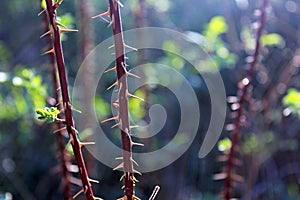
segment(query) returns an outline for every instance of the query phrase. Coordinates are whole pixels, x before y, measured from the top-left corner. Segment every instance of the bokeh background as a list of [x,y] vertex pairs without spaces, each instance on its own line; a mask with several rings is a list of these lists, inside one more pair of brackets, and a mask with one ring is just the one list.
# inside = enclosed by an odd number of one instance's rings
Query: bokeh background
[[[46,32],[45,16],[37,14],[42,10],[40,0],[1,0],[0,13],[0,175],[0,199],[24,199],[28,200],[63,199],[56,140],[51,124],[37,119],[35,110],[50,105],[54,93],[49,56],[41,56],[42,52],[49,49],[48,40],[39,36]],[[271,0],[267,12],[267,19],[259,59],[253,85],[252,96],[246,106],[244,125],[241,131],[241,139],[239,151],[243,164],[236,170],[244,179],[234,190],[234,196],[243,199],[300,199],[299,187],[300,175],[299,145],[300,85],[299,77],[300,55],[299,44],[300,0]],[[199,45],[208,53],[222,75],[227,96],[237,96],[239,83],[247,74],[247,70],[251,61],[255,42],[255,33],[258,23],[261,0],[124,0],[122,11],[124,30],[147,26],[163,27],[180,31]],[[224,128],[219,142],[208,156],[199,160],[198,153],[207,129],[210,117],[210,97],[200,74],[181,58],[163,51],[142,51],[128,55],[130,67],[150,61],[165,64],[173,67],[187,78],[197,94],[201,112],[201,120],[197,136],[187,152],[171,165],[158,171],[147,173],[137,177],[140,181],[136,188],[136,194],[142,199],[148,199],[155,185],[161,185],[161,191],[156,199],[175,199],[182,200],[219,199],[223,189],[223,180],[213,180],[214,175],[222,171],[223,163],[216,160],[218,156],[226,153],[231,144],[231,131]],[[58,11],[61,23],[70,28],[78,29],[79,33],[71,33],[63,36],[63,47],[71,91],[78,70],[84,58],[94,46],[113,34],[106,21],[101,19],[92,20],[90,17],[107,10],[108,2],[104,0],[65,0]],[[154,137],[144,141],[146,145],[143,151],[159,149],[172,139],[177,130],[180,117],[179,105],[174,96],[167,88],[157,86],[140,88],[136,93],[145,99],[145,103],[134,100],[130,101],[131,116],[138,123],[149,123],[148,109],[153,104],[159,103],[167,110],[168,118],[164,128]],[[101,181],[93,186],[96,195],[106,199],[115,199],[123,195],[119,179],[122,173],[113,171],[93,158],[88,151],[84,150],[85,157],[90,176]],[[112,91],[105,90],[115,79],[115,74],[110,74],[101,79],[95,99],[87,99],[86,104],[95,105],[95,112],[100,121],[112,115],[110,108],[110,96]],[[102,124],[108,136],[115,144],[120,145],[118,129],[110,129],[111,124]],[[232,120],[231,112],[236,109],[234,105],[228,104],[226,124],[230,124]],[[212,61],[203,61],[208,73],[216,73],[210,66]],[[181,48],[175,43],[170,41],[163,44],[168,48]],[[87,130],[79,135],[83,139],[88,138],[92,131]],[[87,77],[86,91],[88,95],[89,82]],[[75,194],[79,186],[72,186]],[[78,175],[73,173],[75,182]],[[82,195],[77,199],[85,199]]]

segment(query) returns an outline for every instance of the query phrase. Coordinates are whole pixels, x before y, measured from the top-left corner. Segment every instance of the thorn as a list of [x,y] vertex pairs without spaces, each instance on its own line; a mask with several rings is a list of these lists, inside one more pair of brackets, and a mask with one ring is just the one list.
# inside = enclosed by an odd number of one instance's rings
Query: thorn
[[137,162],[132,158],[131,157],[131,161],[136,165],[139,166]]
[[128,93],[127,92],[128,97],[139,99],[139,100],[143,101],[145,100],[141,98],[132,94]]
[[125,177],[125,174],[123,174],[120,179],[121,182]]
[[136,173],[140,175],[142,175],[142,173],[136,170],[133,170],[135,174]]
[[[124,184],[121,188],[122,190],[125,189],[125,185]],[[121,200],[126,200],[126,198],[121,198]]]
[[140,182],[134,177],[136,176],[132,176],[132,181],[136,183],[136,182]]
[[119,120],[119,116],[114,116],[116,117],[112,117],[101,121],[101,123],[104,123],[109,121],[116,120],[118,121]]
[[118,123],[114,125],[110,128],[114,128],[121,125],[120,124],[120,123]]
[[139,50],[135,48],[124,43],[124,47],[130,49],[134,51],[138,51]]
[[51,54],[55,54],[55,52],[53,48],[43,53],[42,55]]
[[65,33],[74,32],[78,32],[78,30],[72,29],[60,29],[60,33]]
[[71,129],[77,133],[78,135],[79,132],[72,126],[71,125]]
[[42,11],[38,13],[38,17],[39,16],[45,12],[47,10],[45,9],[43,10]]
[[227,173],[218,173],[220,174],[216,174],[213,176],[213,180],[222,180],[226,178],[227,178]]
[[104,200],[102,198],[98,197],[94,197],[96,196],[92,197],[96,200]]
[[67,27],[66,26],[62,24],[57,21],[56,20],[55,24],[62,27],[66,29]]
[[95,142],[80,142],[80,147],[82,147],[88,145],[95,145]]
[[84,189],[81,189],[80,191],[75,194],[72,198],[73,199],[77,198],[78,196],[84,192]]
[[71,109],[74,111],[79,112],[77,113],[81,113],[83,112],[77,109],[72,106],[71,105]]
[[99,181],[94,179],[88,178],[89,181],[95,183],[97,183],[98,185]]
[[107,27],[108,29],[111,25],[112,27],[112,25],[114,22],[114,15],[111,16],[111,21],[109,23]]
[[124,7],[124,5],[118,0],[117,0],[117,4],[118,3],[120,7]]
[[101,18],[105,16],[110,16],[110,14],[109,10],[105,12],[92,17],[90,18],[94,19],[97,18]]
[[123,162],[121,163],[116,167],[113,169],[113,171],[123,168],[124,166]]
[[48,31],[39,37],[42,38],[47,35],[51,34],[51,31],[50,30]]
[[128,76],[132,76],[139,79],[142,77],[139,77],[139,76],[129,72],[126,72]]
[[144,144],[140,143],[132,142],[131,145],[134,146],[134,145],[137,146],[144,146]]
[[135,128],[139,128],[141,126],[135,125],[134,126],[130,126],[130,129]]
[[112,71],[116,71],[116,67],[112,67],[114,68],[111,68],[103,72],[106,73]]
[[110,46],[107,48],[110,49],[114,47],[115,45],[114,44]]
[[62,131],[65,131],[66,129],[66,127],[65,127],[58,129],[52,132],[55,134],[58,133]]
[[123,157],[117,157],[114,159],[119,160],[123,160]]
[[61,90],[61,87],[59,87],[56,89],[57,91]]
[[110,86],[106,89],[109,90],[114,87],[117,86],[118,86],[118,81],[115,82]]

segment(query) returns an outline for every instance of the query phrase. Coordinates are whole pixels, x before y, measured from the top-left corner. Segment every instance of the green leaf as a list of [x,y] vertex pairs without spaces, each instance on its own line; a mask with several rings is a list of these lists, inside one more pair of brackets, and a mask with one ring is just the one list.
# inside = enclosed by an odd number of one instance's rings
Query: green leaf
[[221,140],[218,142],[218,150],[224,152],[226,152],[231,148],[232,144],[231,140],[229,138],[225,138]]
[[207,29],[208,33],[206,34],[213,34],[217,36],[226,32],[227,30],[227,25],[225,20],[224,17],[220,16],[217,16],[213,17],[210,21],[208,25],[208,31]]
[[46,119],[51,122],[54,122],[60,120],[57,117],[57,116],[60,112],[59,111],[56,107],[46,107],[42,109],[38,109],[37,108],[36,113],[41,116],[39,116],[38,119]]
[[282,44],[283,40],[283,39],[280,35],[275,33],[270,33],[272,34],[267,34],[262,36],[260,40],[262,45],[265,46],[277,46],[281,44]]
[[300,91],[297,90],[293,88],[291,89],[289,89],[286,96],[283,99],[283,104],[288,107],[291,111],[291,112],[300,116]]

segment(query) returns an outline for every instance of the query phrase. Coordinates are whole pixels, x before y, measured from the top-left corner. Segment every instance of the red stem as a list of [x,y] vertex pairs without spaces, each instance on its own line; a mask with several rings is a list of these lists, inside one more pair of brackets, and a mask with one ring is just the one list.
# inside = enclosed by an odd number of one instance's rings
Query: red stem
[[[64,199],[67,200],[71,198],[70,174],[67,168],[68,162],[69,162],[67,153],[65,149],[64,138],[62,131],[58,131],[56,134],[57,143],[60,161],[61,168],[62,172],[63,192]],[[57,67],[55,63],[55,58],[54,54],[50,54],[50,60],[52,68],[53,85],[54,97],[55,98],[58,110],[60,110],[61,106],[60,107],[58,103],[59,101],[59,93],[58,89],[59,87],[59,83],[57,77]],[[49,26],[49,21],[46,15],[45,16],[45,27],[47,33]],[[63,127],[58,123],[54,123],[53,126],[54,130],[58,130]],[[53,46],[53,41],[50,35],[48,38],[49,46]],[[61,118],[59,113],[58,118]]]
[[68,89],[68,85],[66,73],[64,60],[61,41],[60,32],[59,28],[56,22],[56,9],[53,4],[51,0],[46,0],[47,9],[49,20],[53,30],[52,34],[54,39],[53,44],[56,57],[57,64],[60,83],[62,95],[63,104],[65,115],[65,119],[67,131],[71,140],[71,143],[73,150],[79,169],[80,176],[82,181],[84,191],[87,200],[94,200],[93,191],[89,179],[82,153],[81,148],[82,146],[75,131],[74,120],[73,120],[71,103],[70,102],[70,98]]
[[113,22],[112,26],[113,30],[115,47],[116,61],[116,66],[119,89],[118,99],[119,101],[119,120],[120,124],[122,141],[123,155],[123,164],[125,179],[125,194],[128,200],[132,200],[134,196],[134,178],[133,180],[134,173],[132,161],[132,141],[130,135],[129,113],[128,108],[128,97],[127,78],[127,74],[125,68],[126,67],[125,60],[125,49],[123,36],[121,16],[120,13],[119,5],[116,0],[109,0],[110,11],[110,15]]
[[234,165],[234,154],[239,144],[240,140],[240,129],[241,119],[243,115],[244,107],[244,105],[247,100],[249,93],[249,86],[252,85],[253,80],[259,55],[260,45],[260,39],[262,35],[263,30],[266,18],[266,10],[268,2],[268,0],[264,0],[261,8],[260,25],[257,31],[256,37],[255,52],[254,50],[253,60],[250,64],[250,69],[247,77],[248,81],[248,83],[244,84],[242,89],[241,90],[240,97],[238,101],[239,108],[236,110],[237,114],[234,120],[234,126],[232,144],[228,155],[227,168],[227,172],[226,170],[227,178],[226,176],[224,187],[225,187],[224,194],[224,199],[226,200],[230,200],[232,195],[232,181],[233,183],[232,177]]

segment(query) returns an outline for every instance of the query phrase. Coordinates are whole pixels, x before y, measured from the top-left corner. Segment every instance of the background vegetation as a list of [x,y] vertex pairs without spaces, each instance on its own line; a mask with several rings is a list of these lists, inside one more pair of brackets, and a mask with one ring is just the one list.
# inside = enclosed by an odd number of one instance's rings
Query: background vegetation
[[[56,156],[56,143],[50,124],[37,120],[35,109],[42,108],[51,102],[52,90],[52,79],[49,64],[49,57],[41,57],[42,50],[46,50],[47,41],[39,38],[45,31],[44,18],[36,15],[42,10],[39,0],[2,0],[0,8],[0,100],[1,104],[0,119],[0,199],[39,199],[63,199],[59,188],[60,178]],[[296,0],[272,0],[268,9],[268,18],[265,28],[265,34],[261,39],[263,47],[260,53],[260,60],[254,80],[252,97],[247,106],[245,125],[241,131],[240,156],[244,164],[238,169],[244,180],[233,193],[237,197],[248,199],[300,199],[299,187],[300,175],[299,144],[300,86],[299,77],[300,55],[299,44],[300,2]],[[200,43],[212,57],[222,75],[228,96],[236,96],[239,83],[247,74],[247,67],[254,49],[255,39],[254,34],[257,27],[257,16],[261,0],[187,0],[126,0],[122,10],[124,30],[145,26],[153,26],[170,28],[183,32]],[[201,119],[199,131],[191,147],[182,157],[171,165],[158,171],[144,174],[137,185],[136,192],[141,199],[148,199],[155,185],[161,185],[161,190],[157,199],[217,199],[223,188],[223,181],[213,180],[214,175],[220,172],[224,164],[217,161],[217,157],[225,152],[230,146],[231,132],[224,129],[221,140],[209,155],[202,159],[198,159],[198,152],[209,122],[210,102],[208,91],[200,76],[179,58],[166,54],[147,54],[151,59],[172,66],[181,72],[190,82],[199,98],[201,114]],[[86,54],[84,35],[80,31],[86,24],[82,15],[82,1],[65,0],[58,13],[61,18],[61,22],[71,28],[79,29],[79,33],[65,35],[63,43],[70,84],[72,86],[78,69]],[[169,117],[164,127],[148,145],[147,150],[154,150],[160,148],[169,142],[178,127],[171,125],[178,123],[180,114],[177,101],[170,101],[172,94],[164,88],[156,87],[150,94],[140,91],[140,96],[149,95],[146,105],[141,105],[134,100],[130,102],[133,119],[148,121],[147,111],[142,109],[154,103],[160,103],[165,107]],[[100,184],[94,186],[94,193],[106,199],[115,199],[122,196],[119,179],[120,175],[93,159],[86,150],[88,168],[91,176],[100,180]],[[90,20],[89,35],[89,42],[95,45],[112,35],[105,22]],[[100,120],[111,115],[109,104],[110,93],[100,87],[95,100],[96,112]],[[89,0],[87,16],[93,16],[107,9],[107,2],[103,0]],[[228,104],[228,115],[227,124],[231,123],[230,113],[235,109],[234,104]],[[106,80],[101,80],[101,84],[109,86],[115,78],[108,76]],[[118,133],[108,135],[116,144],[120,143]],[[133,56],[129,61],[130,67],[141,61]],[[171,48],[176,48],[176,44],[166,43]]]

